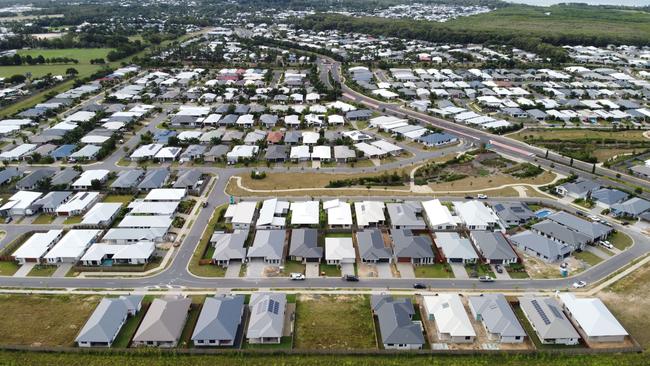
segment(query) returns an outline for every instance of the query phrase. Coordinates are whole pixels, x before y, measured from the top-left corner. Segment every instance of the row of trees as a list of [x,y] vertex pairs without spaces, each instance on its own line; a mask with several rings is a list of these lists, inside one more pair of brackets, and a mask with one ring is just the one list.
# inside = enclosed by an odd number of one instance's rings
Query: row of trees
[[41,55],[34,57],[30,55],[23,55],[15,54],[12,56],[4,56],[0,57],[0,65],[3,66],[35,65],[44,64],[77,64],[80,62],[76,59],[65,57],[56,57],[46,58]]

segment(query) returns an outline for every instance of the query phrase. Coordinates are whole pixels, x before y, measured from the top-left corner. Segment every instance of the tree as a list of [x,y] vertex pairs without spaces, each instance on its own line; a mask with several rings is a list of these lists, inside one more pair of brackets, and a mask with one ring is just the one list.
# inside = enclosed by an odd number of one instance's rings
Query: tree
[[91,182],[91,189],[96,191],[100,190],[102,185],[100,180],[96,179],[93,179]]
[[70,67],[71,68],[67,68],[66,73],[67,76],[70,77],[74,77],[79,74],[76,68]]

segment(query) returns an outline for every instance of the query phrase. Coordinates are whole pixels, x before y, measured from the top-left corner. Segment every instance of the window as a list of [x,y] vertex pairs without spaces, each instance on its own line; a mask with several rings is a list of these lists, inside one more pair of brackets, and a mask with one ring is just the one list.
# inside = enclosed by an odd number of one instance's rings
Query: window
[[469,340],[472,338],[470,336],[466,336],[465,339],[465,340]]

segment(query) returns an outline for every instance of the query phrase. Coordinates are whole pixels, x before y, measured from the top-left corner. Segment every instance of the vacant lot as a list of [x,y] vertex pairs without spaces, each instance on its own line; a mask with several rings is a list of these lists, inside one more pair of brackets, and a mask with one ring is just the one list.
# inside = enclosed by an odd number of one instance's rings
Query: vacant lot
[[51,346],[71,346],[77,334],[100,300],[100,297],[74,296],[16,295],[0,295],[0,307],[4,315],[0,327],[0,332],[3,344],[18,345]]
[[373,323],[368,297],[360,295],[344,296],[328,296],[300,295],[297,302],[296,321],[295,348],[300,349],[376,349]]
[[101,68],[101,65],[94,65],[90,64],[90,59],[105,58],[108,53],[112,50],[108,48],[80,49],[71,48],[69,49],[41,49],[21,50],[17,53],[23,56],[29,55],[35,58],[40,55],[47,59],[57,57],[65,57],[78,60],[78,64],[69,63],[65,64],[45,64],[31,65],[9,66],[0,66],[0,77],[9,77],[16,74],[23,75],[28,72],[31,73],[33,78],[39,78],[49,73],[53,75],[65,75],[65,71],[71,67],[77,69],[80,75],[88,75]]
[[438,192],[449,190],[450,191],[469,191],[496,188],[503,185],[516,184],[524,184],[541,185],[551,183],[555,178],[555,174],[544,170],[544,173],[532,178],[527,178],[521,179],[510,176],[511,175],[500,174],[488,176],[470,176],[456,181],[441,183],[433,183],[428,185],[435,191]]

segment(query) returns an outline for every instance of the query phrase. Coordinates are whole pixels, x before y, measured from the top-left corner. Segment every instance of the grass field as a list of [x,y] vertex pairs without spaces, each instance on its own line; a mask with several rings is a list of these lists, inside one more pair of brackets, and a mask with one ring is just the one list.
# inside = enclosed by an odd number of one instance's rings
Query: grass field
[[2,337],[2,343],[16,345],[69,346],[73,344],[75,337],[100,300],[98,296],[48,296],[31,294],[33,295],[0,295],[0,306],[3,310],[3,320],[0,324],[0,333]]
[[103,200],[103,202],[114,203],[120,203],[124,206],[128,205],[133,199],[133,195],[107,195]]
[[650,141],[643,136],[643,131],[635,130],[625,130],[613,132],[611,131],[605,131],[581,129],[527,129],[507,136],[521,141],[541,139],[546,140],[565,140],[588,139],[593,140],[612,139],[622,141]]
[[23,56],[31,55],[33,57],[40,55],[46,58],[59,57],[66,57],[79,60],[79,64],[49,64],[31,65],[9,66],[0,66],[0,77],[9,77],[16,74],[23,74],[30,72],[33,78],[38,78],[50,73],[53,75],[65,75],[65,71],[71,67],[76,68],[80,75],[88,75],[100,69],[102,65],[94,65],[90,64],[90,59],[103,58],[112,50],[109,48],[101,48],[85,49],[72,48],[68,49],[39,49],[21,50],[17,53]]
[[300,295],[297,302],[296,319],[295,349],[375,349],[373,321],[370,310],[369,297],[360,295],[338,296],[324,296]]
[[136,314],[135,316],[129,317],[121,329],[113,343],[113,348],[126,348],[129,344],[137,329],[141,321],[145,314],[150,302],[146,297],[143,301],[141,311]]
[[575,258],[581,260],[591,266],[597,265],[599,263],[604,260],[592,253],[587,251],[583,251],[581,252],[575,252],[574,254]]
[[429,265],[425,265],[415,266],[414,268],[416,278],[455,278],[452,271],[447,264],[437,264]]

